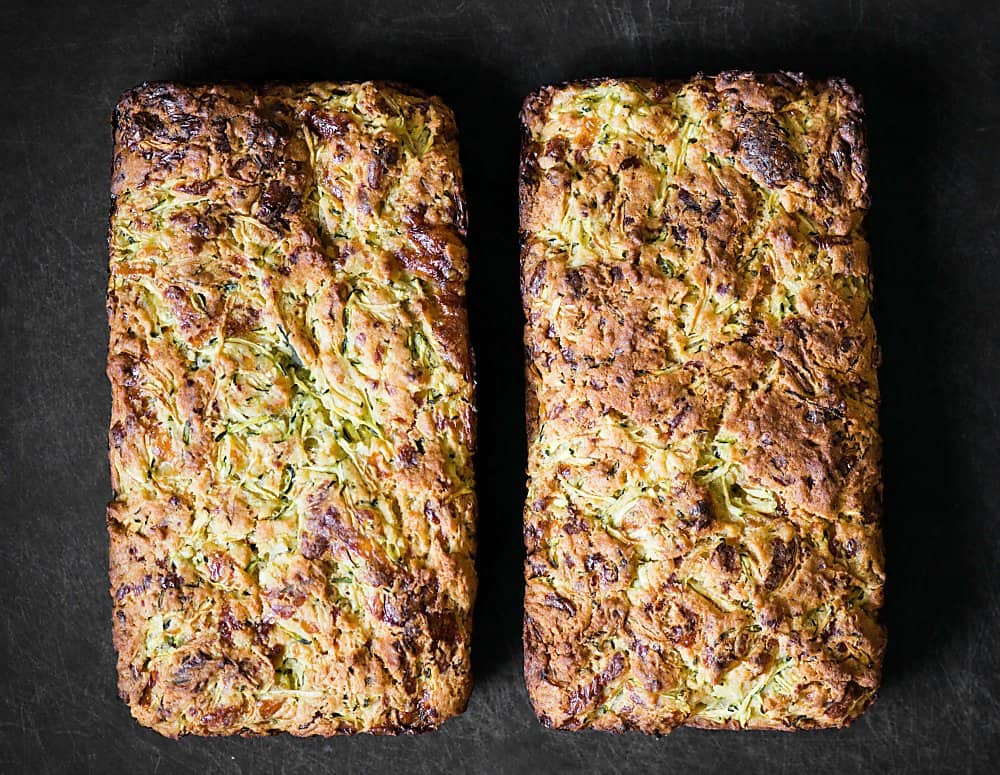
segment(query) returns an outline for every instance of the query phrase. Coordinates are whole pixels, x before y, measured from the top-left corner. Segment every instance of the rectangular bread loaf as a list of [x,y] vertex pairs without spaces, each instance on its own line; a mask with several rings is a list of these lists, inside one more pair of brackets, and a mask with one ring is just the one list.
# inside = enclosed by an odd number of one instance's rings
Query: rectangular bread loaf
[[441,101],[392,84],[316,84],[288,87],[146,85],[125,94],[116,112],[110,247],[108,376],[114,389],[109,448],[114,495],[107,512],[120,692],[139,721],[167,735],[395,733],[429,730],[464,709],[470,688],[470,625],[474,593],[473,388],[464,304],[467,263],[463,193],[454,118]]
[[883,595],[876,337],[870,312],[868,249],[861,225],[868,205],[861,101],[844,81],[733,72],[681,82],[597,80],[541,89],[525,101],[521,184],[522,290],[526,324],[529,453],[525,532],[526,549],[525,676],[536,714],[549,727],[666,732],[682,724],[705,727],[789,729],[844,726],[870,705],[879,682],[885,634],[877,618]]

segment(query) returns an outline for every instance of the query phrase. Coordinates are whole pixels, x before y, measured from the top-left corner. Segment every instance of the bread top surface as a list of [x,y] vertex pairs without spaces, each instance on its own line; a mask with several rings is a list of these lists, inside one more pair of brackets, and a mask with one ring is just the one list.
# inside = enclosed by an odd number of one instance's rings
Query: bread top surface
[[125,94],[116,112],[108,306],[111,334],[107,372],[114,391],[110,451],[114,497],[108,508],[114,624],[122,695],[139,721],[169,735],[291,732],[296,735],[429,730],[464,708],[470,686],[469,644],[474,587],[473,388],[464,304],[467,264],[464,205],[454,116],[439,100],[391,84],[318,84],[270,87],[147,85]]
[[794,74],[727,73],[683,82],[596,80],[540,89],[525,102],[521,180],[522,291],[526,321],[529,451],[526,511],[525,673],[530,695],[541,721],[555,727],[666,732],[678,725],[788,729],[844,725],[870,704],[878,684],[885,636],[878,619],[884,580],[880,519],[877,353],[863,218],[869,206],[861,102],[842,81],[816,82]]

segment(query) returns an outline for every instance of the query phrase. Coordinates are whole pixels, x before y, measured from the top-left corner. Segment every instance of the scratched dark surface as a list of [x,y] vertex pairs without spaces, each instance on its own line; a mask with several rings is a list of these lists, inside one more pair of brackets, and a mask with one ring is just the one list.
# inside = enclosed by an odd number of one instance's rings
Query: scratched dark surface
[[[0,772],[633,772],[994,772],[1000,752],[1000,423],[997,416],[1000,292],[998,147],[1000,143],[1000,15],[994,2],[780,2],[560,3],[549,0],[342,3],[150,2],[56,5],[40,1],[5,4],[0,19],[0,535],[0,677]],[[104,305],[111,110],[121,90],[150,79],[377,79],[405,80],[442,95],[458,113],[470,208],[473,274],[469,304],[479,371],[480,591],[474,647],[476,688],[467,714],[420,738],[169,740],[137,726],[116,694],[103,507],[110,494],[105,452],[110,393],[103,372],[107,338]],[[870,217],[883,365],[889,648],[881,697],[867,715],[848,730],[789,734],[679,731],[665,739],[549,732],[535,723],[520,673],[521,561],[520,510],[525,459],[515,205],[516,117],[522,96],[541,83],[602,74],[680,76],[735,67],[846,75],[867,98],[874,206]]]

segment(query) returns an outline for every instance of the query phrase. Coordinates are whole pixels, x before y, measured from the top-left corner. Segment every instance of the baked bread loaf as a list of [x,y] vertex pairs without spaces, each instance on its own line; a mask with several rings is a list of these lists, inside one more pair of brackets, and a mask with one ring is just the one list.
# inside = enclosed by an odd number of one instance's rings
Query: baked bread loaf
[[877,430],[877,346],[871,318],[868,249],[861,225],[868,205],[861,102],[847,84],[787,74],[764,75],[730,72],[683,83],[604,79],[543,88],[526,100],[522,115],[525,133],[521,171],[522,291],[526,320],[529,480],[524,529],[527,552],[524,632],[526,684],[538,716],[548,727],[665,733],[678,726],[785,729],[844,726],[866,708],[876,694],[885,639],[878,619],[884,576],[880,526],[880,442]]
[[110,247],[108,376],[114,389],[109,448],[114,496],[108,508],[114,624],[121,694],[139,721],[167,735],[395,733],[429,730],[464,709],[470,688],[470,618],[474,594],[473,387],[464,303],[467,264],[464,205],[454,118],[439,100],[392,84],[319,84],[269,87],[146,85],[125,94],[116,111]]

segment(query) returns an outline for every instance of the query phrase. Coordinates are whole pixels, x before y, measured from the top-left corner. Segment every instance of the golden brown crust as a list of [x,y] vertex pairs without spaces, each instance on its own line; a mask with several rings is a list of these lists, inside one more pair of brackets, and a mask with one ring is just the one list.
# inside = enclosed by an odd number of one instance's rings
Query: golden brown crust
[[464,300],[467,265],[464,204],[453,115],[439,100],[396,85],[316,83],[290,87],[145,85],[125,94],[116,111],[110,250],[108,375],[113,389],[110,452],[114,498],[108,508],[114,624],[121,693],[140,722],[168,735],[394,733],[430,730],[464,709],[470,688],[469,646],[474,592],[473,389]]
[[885,633],[878,621],[884,578],[880,527],[877,348],[871,316],[868,250],[861,225],[869,202],[860,99],[843,81],[816,82],[795,74],[730,73],[678,82],[602,79],[541,89],[525,101],[520,191],[522,280],[528,362],[529,487],[526,508],[525,676],[533,704],[542,722],[553,727],[667,732],[676,727],[800,729],[848,724],[873,700],[879,680]]

